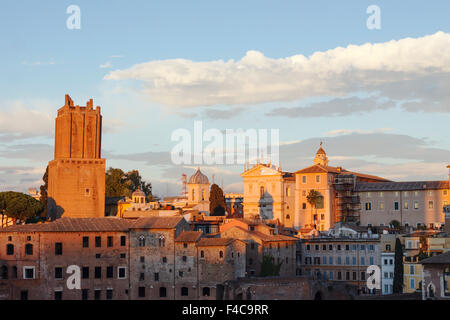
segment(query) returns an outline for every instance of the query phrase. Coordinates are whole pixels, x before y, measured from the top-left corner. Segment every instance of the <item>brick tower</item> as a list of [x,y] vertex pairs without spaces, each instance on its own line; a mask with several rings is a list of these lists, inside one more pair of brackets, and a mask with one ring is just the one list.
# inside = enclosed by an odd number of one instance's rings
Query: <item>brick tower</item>
[[104,217],[105,197],[105,159],[101,159],[101,140],[102,118],[99,105],[94,110],[92,98],[87,102],[86,106],[74,106],[73,102],[69,95],[65,95],[65,106],[58,110],[58,114],[55,121],[55,143],[54,160],[49,162],[48,190],[48,216],[52,219],[63,217]]

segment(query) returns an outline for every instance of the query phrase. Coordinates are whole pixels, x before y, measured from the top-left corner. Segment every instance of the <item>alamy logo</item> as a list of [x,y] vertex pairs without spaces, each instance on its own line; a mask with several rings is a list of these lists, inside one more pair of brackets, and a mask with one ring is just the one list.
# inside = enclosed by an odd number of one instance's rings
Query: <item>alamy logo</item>
[[380,290],[381,288],[381,271],[379,266],[375,265],[372,265],[367,268],[366,273],[368,277],[366,282],[368,289],[373,290],[375,289]]
[[172,162],[177,165],[184,164],[206,165],[221,164],[255,164],[259,161],[264,161],[275,165],[279,165],[279,129],[270,129],[270,135],[268,129],[229,129],[221,130],[212,128],[208,129],[203,132],[203,125],[202,121],[195,121],[194,126],[193,137],[189,130],[180,128],[172,132],[171,140],[179,143],[172,148],[171,155]]
[[81,289],[81,271],[79,266],[75,265],[69,265],[65,273],[70,274],[66,282],[67,287],[69,290],[76,289]]

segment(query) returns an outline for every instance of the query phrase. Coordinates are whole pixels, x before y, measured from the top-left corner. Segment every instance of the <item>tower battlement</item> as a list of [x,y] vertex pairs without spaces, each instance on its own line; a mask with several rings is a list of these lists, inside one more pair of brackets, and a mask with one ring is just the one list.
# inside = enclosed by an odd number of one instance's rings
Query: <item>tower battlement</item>
[[66,93],[64,106],[59,109],[55,121],[55,137],[54,160],[49,162],[49,187],[48,191],[49,199],[49,217],[56,218],[63,216],[67,217],[98,217],[104,215],[105,186],[105,159],[101,159],[101,141],[102,119],[99,105],[93,110],[93,99],[88,100],[85,106],[75,105],[70,96]]

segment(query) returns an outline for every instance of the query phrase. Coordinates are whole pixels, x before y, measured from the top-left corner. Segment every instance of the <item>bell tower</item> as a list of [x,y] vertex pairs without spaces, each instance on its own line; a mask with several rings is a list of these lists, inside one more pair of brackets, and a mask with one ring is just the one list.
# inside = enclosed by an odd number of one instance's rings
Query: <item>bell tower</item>
[[53,219],[63,217],[104,217],[105,187],[105,159],[101,159],[101,141],[102,119],[99,105],[94,110],[92,98],[83,106],[74,105],[73,100],[66,93],[64,106],[59,109],[55,121],[55,137],[54,160],[49,162],[48,202],[48,216]]
[[320,142],[320,146],[317,152],[314,160],[314,164],[316,165],[320,165],[326,167],[328,166],[328,159],[326,155],[326,153],[322,147],[322,142]]

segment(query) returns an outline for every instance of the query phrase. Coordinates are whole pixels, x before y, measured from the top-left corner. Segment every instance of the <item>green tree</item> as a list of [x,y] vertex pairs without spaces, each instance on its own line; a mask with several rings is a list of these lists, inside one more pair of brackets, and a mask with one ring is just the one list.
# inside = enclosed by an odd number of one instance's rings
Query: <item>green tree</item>
[[277,276],[279,276],[282,263],[283,262],[277,263],[275,263],[275,258],[271,255],[264,254],[262,260],[260,277]]
[[127,178],[125,174],[122,170],[118,168],[114,168],[110,167],[106,172],[105,183],[105,191],[106,197],[118,197],[123,196],[130,197],[132,192],[131,189],[131,182]]
[[47,212],[48,192],[48,166],[47,164],[46,170],[44,174],[42,179],[44,182],[44,184],[40,186],[40,202],[43,204],[44,208],[44,209],[41,215],[43,217],[47,217]]
[[398,294],[402,293],[403,283],[403,251],[401,243],[399,238],[396,239],[395,249],[395,253],[394,262],[395,260],[394,269],[393,289],[393,293]]
[[215,216],[224,216],[226,211],[225,199],[223,191],[217,184],[213,184],[211,187],[209,198],[210,204],[210,215]]
[[313,215],[312,213],[312,209],[314,209],[316,213],[314,214],[314,218],[311,219],[312,222],[313,220],[313,224],[314,228],[316,228],[317,212],[317,207],[321,200],[321,194],[317,191],[313,189],[311,190],[310,190],[307,196],[307,201],[311,206],[311,215]]
[[8,191],[6,192],[0,192],[0,211],[3,213],[1,214],[14,219],[16,224],[17,220],[19,220],[22,222],[31,221],[37,221],[44,209],[44,205],[39,201],[28,195],[18,192]]
[[132,193],[140,187],[145,194],[148,199],[149,200],[153,199],[152,192],[152,188],[151,183],[144,182],[140,175],[138,170],[132,170],[126,173],[122,169],[109,167],[106,173],[105,180],[105,193],[106,197],[119,197],[123,196],[127,197],[131,197]]
[[132,192],[138,189],[139,187],[144,193],[149,201],[152,196],[152,187],[151,183],[148,183],[144,181],[140,175],[138,170],[131,170],[125,174],[127,180],[130,181],[130,187],[132,191]]

